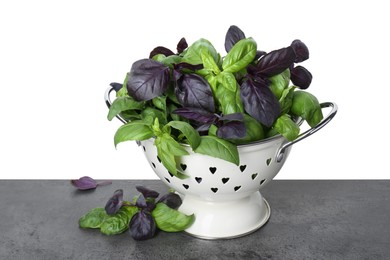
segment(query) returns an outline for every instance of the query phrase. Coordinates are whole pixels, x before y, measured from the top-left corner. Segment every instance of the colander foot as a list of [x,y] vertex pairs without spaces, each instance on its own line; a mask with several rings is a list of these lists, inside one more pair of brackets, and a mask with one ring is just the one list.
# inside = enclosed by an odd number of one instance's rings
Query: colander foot
[[195,221],[191,227],[186,230],[186,233],[198,238],[207,239],[229,239],[244,236],[257,230],[267,222],[271,215],[271,211],[268,203],[259,192],[256,192],[251,195],[244,198],[231,201],[206,201],[194,196],[188,195],[183,196],[183,203],[179,209],[182,212],[188,214],[195,214]]

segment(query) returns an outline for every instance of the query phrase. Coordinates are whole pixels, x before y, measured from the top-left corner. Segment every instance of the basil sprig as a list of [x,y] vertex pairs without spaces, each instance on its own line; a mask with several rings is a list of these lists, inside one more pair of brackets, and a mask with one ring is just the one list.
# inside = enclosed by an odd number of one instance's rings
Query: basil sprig
[[123,201],[123,190],[117,190],[111,198],[107,202],[105,208],[94,208],[84,215],[79,220],[79,226],[83,228],[100,229],[101,233],[108,235],[114,235],[122,233],[129,230],[131,236],[136,240],[146,240],[154,237],[157,229],[167,232],[180,232],[191,226],[195,219],[195,215],[185,215],[176,209],[183,203],[181,199],[177,194],[170,192],[164,195],[158,200],[159,193],[142,186],[135,187],[141,194],[135,198],[135,202]]

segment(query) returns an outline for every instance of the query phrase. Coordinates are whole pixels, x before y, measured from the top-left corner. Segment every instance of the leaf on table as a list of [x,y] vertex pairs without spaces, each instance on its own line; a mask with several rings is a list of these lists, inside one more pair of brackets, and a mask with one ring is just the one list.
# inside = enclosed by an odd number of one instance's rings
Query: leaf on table
[[106,181],[98,182],[92,178],[88,176],[84,176],[76,180],[71,180],[71,184],[80,190],[85,190],[94,189],[98,186],[101,185],[105,185],[113,183],[110,181]]

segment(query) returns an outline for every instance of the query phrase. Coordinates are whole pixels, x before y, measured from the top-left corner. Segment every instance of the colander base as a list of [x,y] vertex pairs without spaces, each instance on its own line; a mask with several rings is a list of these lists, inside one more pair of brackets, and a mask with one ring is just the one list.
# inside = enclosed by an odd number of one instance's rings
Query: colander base
[[254,232],[266,224],[270,217],[271,211],[269,204],[258,191],[249,196],[238,200],[228,201],[205,201],[193,196],[183,196],[183,203],[180,207],[179,210],[187,214],[195,214],[195,221],[192,226],[188,228],[185,232],[190,235],[198,238],[211,240],[220,239],[230,239],[244,236]]

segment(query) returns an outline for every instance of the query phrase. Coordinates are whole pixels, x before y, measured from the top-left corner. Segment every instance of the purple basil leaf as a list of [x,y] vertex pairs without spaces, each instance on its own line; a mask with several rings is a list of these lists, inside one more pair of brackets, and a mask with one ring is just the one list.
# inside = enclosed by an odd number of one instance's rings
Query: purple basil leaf
[[111,85],[109,86],[113,87],[116,92],[117,92],[122,88],[123,84],[118,83],[114,82],[109,84]]
[[257,66],[258,74],[265,75],[263,76],[270,77],[279,74],[285,70],[290,67],[291,64],[293,64],[296,56],[294,51],[292,47],[290,46],[288,47],[273,51],[263,56],[260,60]]
[[132,218],[129,225],[130,229],[131,235],[135,240],[145,240],[153,237],[156,231],[156,224],[152,216],[149,212],[144,212],[146,211],[142,210],[138,212],[132,217]]
[[258,60],[259,59],[267,53],[264,51],[257,50],[256,55],[254,59],[254,60]]
[[245,111],[251,116],[264,125],[268,127],[272,126],[273,122],[277,119],[280,113],[280,107],[279,103],[277,99],[269,88],[266,80],[260,81],[255,81],[252,79],[248,79],[242,83],[240,87],[240,95],[244,105]]
[[155,48],[151,51],[151,52],[149,56],[150,59],[154,57],[154,56],[158,54],[162,54],[166,56],[167,57],[173,55],[175,55],[171,50],[165,47],[159,46]]
[[219,116],[219,120],[226,121],[240,121],[240,122],[244,121],[244,117],[242,113],[231,113],[233,114],[224,115],[220,117]]
[[175,193],[174,193],[171,192],[164,195],[160,198],[158,202],[161,202],[165,204],[169,207],[173,209],[176,209],[182,204],[182,200],[180,196]]
[[184,37],[182,38],[181,39],[177,45],[177,51],[180,55],[188,46],[188,45],[185,38]]
[[145,198],[144,195],[141,194],[138,198],[136,202],[136,206],[139,208],[143,209],[149,212],[153,212],[152,211],[156,206],[156,202],[155,204],[154,198]]
[[180,70],[187,69],[193,71],[199,70],[203,69],[203,64],[195,64],[197,65],[186,63],[187,62],[182,62],[180,63],[179,63],[175,65],[174,64],[174,69],[177,70],[182,71]]
[[246,133],[246,128],[244,123],[242,122],[236,121],[233,121],[225,123],[220,127],[218,128],[217,132],[217,136],[224,139],[236,139],[245,137]]
[[193,120],[197,122],[204,123],[210,123],[214,122],[217,118],[217,116],[216,115],[205,110],[200,108],[184,107],[176,109],[171,113],[176,114],[188,119]]
[[113,196],[109,199],[107,203],[106,202],[105,210],[107,214],[112,215],[116,214],[123,204],[123,190],[121,189],[119,189],[114,192]]
[[147,203],[145,198],[142,194],[137,198],[136,205],[137,207],[142,208],[142,209],[147,208]]
[[169,82],[170,75],[170,71],[169,67],[159,62],[155,61],[151,59],[143,59],[135,62],[132,66],[128,79],[127,84],[127,88],[129,95],[133,97],[137,101],[146,101],[158,96],[162,94],[167,90]]
[[306,89],[310,86],[312,79],[312,75],[307,69],[302,66],[295,66],[291,71],[291,80],[293,84],[297,86],[301,89]]
[[138,191],[143,194],[144,197],[147,198],[157,198],[159,195],[159,193],[155,191],[142,186],[136,186],[137,191]]
[[204,132],[208,131],[212,124],[213,123],[205,123],[207,124],[203,124],[197,127],[196,130],[199,132]]
[[98,185],[98,184],[95,180],[90,177],[86,176],[84,176],[77,180],[71,180],[71,183],[80,190],[87,190],[96,188]]
[[210,86],[206,80],[202,77],[198,75],[194,74],[184,74],[177,82],[175,93],[178,100],[182,106],[187,107],[191,107],[200,108],[208,111],[213,113],[215,111],[213,94]]
[[229,52],[234,45],[239,41],[246,38],[244,33],[241,29],[234,25],[232,25],[228,30],[226,35],[225,38],[225,48],[226,52]]
[[291,44],[290,46],[292,47],[295,53],[296,57],[294,61],[296,63],[298,63],[308,59],[309,57],[309,51],[307,47],[302,41],[298,40],[294,40]]
[[257,66],[250,64],[249,64],[246,69],[247,70],[247,74],[251,76],[252,78],[257,76],[259,70],[258,70]]

